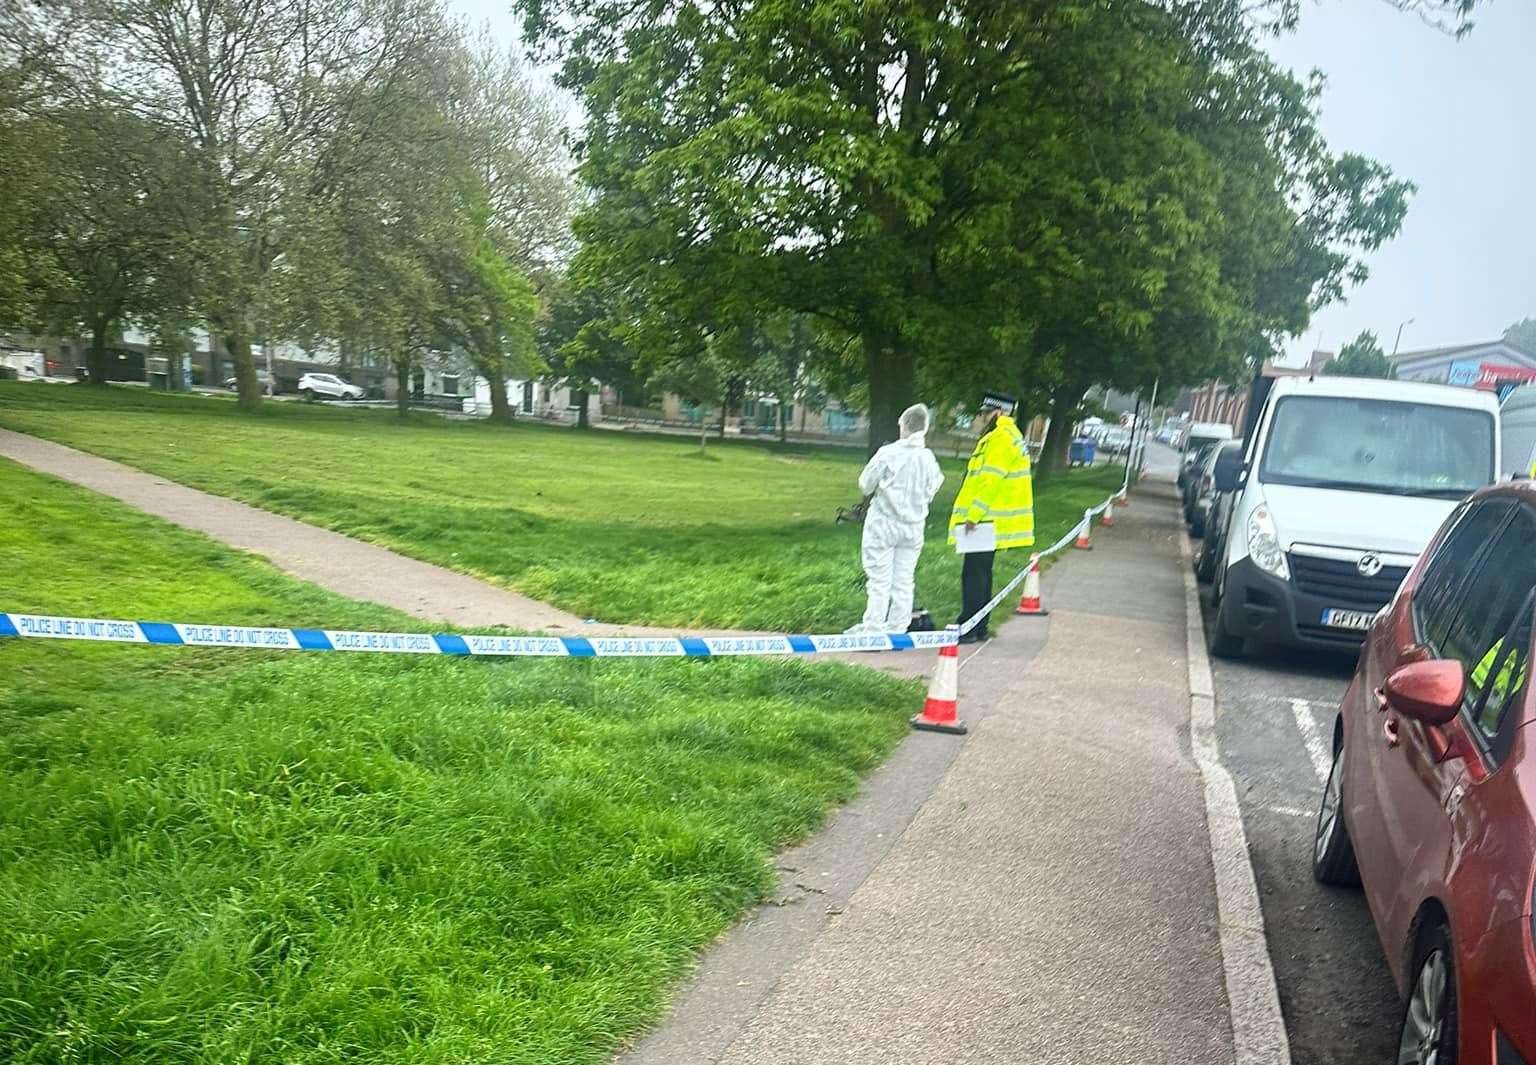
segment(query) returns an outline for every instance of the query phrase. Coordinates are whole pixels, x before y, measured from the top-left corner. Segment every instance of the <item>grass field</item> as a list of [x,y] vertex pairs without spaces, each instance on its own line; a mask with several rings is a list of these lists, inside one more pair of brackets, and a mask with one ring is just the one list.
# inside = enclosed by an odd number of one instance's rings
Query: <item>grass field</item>
[[[258,1063],[408,1062],[546,1065],[598,1062],[657,1011],[695,952],[773,884],[772,853],[811,830],[903,736],[919,687],[851,666],[773,661],[511,661],[235,652],[0,640],[0,1060],[8,1062]],[[0,598],[9,610],[420,630],[409,618],[321,593],[255,561],[104,499],[0,461]],[[277,441],[263,473],[255,440],[237,423],[171,413],[117,417],[118,435],[155,453],[157,426],[174,425],[176,447],[198,450],[208,471],[256,494],[282,486],[284,469],[319,476],[300,452],[333,430],[306,413],[272,419]],[[485,455],[556,437],[462,431],[435,426],[402,431],[412,448],[459,440]],[[480,515],[483,530],[513,517],[480,501],[453,508],[444,524]],[[336,501],[386,509],[391,494],[350,487]],[[340,434],[335,466],[361,474],[363,457]],[[423,473],[399,477],[426,484],[456,463],[422,454]],[[81,408],[94,433],[114,419]],[[498,474],[480,471],[461,483],[490,483]],[[424,507],[425,490],[400,489]],[[410,465],[391,448],[390,469]]]
[[[402,425],[390,412],[269,403],[258,416],[241,415],[230,402],[117,388],[108,390],[0,383],[0,426],[28,432],[138,466],[159,475],[324,526],[488,579],[598,621],[782,631],[839,631],[858,619],[863,609],[858,527],[833,525],[836,507],[854,502],[862,454],[849,450],[735,442],[698,454],[696,441],[683,438],[457,422],[423,414]],[[935,505],[917,581],[918,599],[943,624],[959,609],[959,560],[944,544],[944,527],[964,463],[946,459],[947,482]],[[1120,482],[1114,469],[1066,474],[1037,495],[1039,542],[1053,542]],[[1010,576],[1025,559],[1003,555],[998,577]]]

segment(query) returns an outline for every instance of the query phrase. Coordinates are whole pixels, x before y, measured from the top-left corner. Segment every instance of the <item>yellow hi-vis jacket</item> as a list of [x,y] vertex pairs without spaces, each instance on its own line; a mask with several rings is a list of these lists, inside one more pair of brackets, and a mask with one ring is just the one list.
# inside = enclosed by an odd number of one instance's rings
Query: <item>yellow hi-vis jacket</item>
[[955,502],[949,522],[949,543],[955,543],[954,529],[967,522],[994,523],[998,550],[1032,546],[1035,542],[1031,470],[1028,448],[1012,417],[1000,414],[991,430],[980,439],[968,463],[966,476]]

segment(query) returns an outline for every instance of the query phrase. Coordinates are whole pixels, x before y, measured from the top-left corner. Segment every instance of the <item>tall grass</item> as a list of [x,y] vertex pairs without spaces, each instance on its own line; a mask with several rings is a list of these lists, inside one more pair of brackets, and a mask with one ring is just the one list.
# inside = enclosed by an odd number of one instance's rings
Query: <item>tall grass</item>
[[[917,696],[912,685],[848,666],[770,661],[506,661],[238,652],[0,640],[0,1060],[11,1062],[420,1062],[583,1063],[604,1061],[628,1032],[658,1014],[667,990],[697,951],[773,884],[772,853],[812,829],[896,743]],[[92,495],[0,462],[0,599],[8,608],[109,616],[412,629],[413,620],[319,592],[251,559]]]
[[[401,423],[392,413],[273,403],[252,417],[217,399],[0,383],[0,424],[111,457],[175,480],[347,533],[432,562],[475,574],[599,621],[803,632],[841,630],[863,614],[858,526],[833,525],[836,508],[855,501],[860,452],[739,441],[711,448],[709,461],[700,461],[693,440],[612,432],[454,422],[426,414]],[[944,459],[947,482],[934,506],[917,578],[918,602],[943,621],[959,609],[959,559],[944,545],[947,515],[963,474],[963,463]],[[1120,482],[1117,471],[1103,468],[1067,474],[1040,492],[1036,506],[1041,543],[1054,541]],[[1024,562],[1005,553],[998,562],[1000,576]]]

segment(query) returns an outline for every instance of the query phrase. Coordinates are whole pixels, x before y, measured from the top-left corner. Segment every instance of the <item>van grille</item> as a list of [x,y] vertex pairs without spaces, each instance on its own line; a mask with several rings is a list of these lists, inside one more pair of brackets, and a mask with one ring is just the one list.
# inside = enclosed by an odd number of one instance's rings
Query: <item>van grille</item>
[[1389,602],[1408,571],[1406,567],[1386,566],[1373,577],[1362,576],[1353,562],[1289,553],[1288,558],[1295,585],[1299,591],[1328,600],[1332,605],[1375,612]]

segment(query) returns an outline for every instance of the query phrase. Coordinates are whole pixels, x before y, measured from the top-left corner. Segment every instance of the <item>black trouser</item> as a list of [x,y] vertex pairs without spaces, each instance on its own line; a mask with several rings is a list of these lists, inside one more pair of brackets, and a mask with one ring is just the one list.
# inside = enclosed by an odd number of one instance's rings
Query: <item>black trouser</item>
[[[962,594],[963,606],[957,623],[962,624],[986,605],[992,597],[994,551],[969,553],[964,556],[962,572]],[[972,636],[985,636],[987,632],[987,621],[984,616],[972,632]]]

